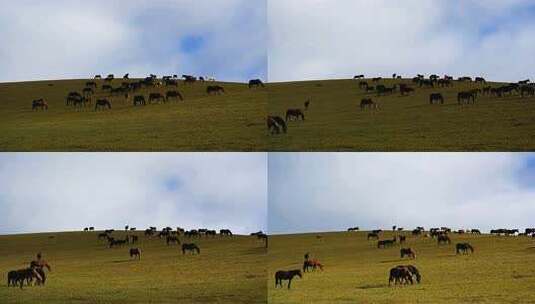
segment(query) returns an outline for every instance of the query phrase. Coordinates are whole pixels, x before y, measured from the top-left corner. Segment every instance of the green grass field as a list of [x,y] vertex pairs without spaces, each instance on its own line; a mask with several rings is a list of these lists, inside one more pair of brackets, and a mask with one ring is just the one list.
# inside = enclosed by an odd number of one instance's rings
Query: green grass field
[[[83,111],[77,111],[65,105],[65,98],[70,91],[82,91],[87,80],[66,80],[64,81],[46,81],[0,84],[0,151],[252,151],[267,150],[268,139],[265,128],[265,119],[267,103],[267,89],[248,89],[246,84],[230,83],[213,83],[186,85],[180,82],[178,91],[184,95],[185,101],[135,107],[130,103],[126,104],[123,97],[113,98],[111,111],[95,112],[93,106]],[[49,111],[33,112],[31,106],[33,99],[44,98],[50,105]],[[227,93],[220,96],[207,96],[206,85],[222,85]],[[150,92],[160,92],[164,94],[169,88],[162,87],[155,89],[144,89],[139,92],[147,98]],[[113,87],[120,87],[122,79],[117,79],[112,83]],[[104,81],[96,80],[99,84],[98,95],[104,96],[100,88]]]
[[[388,86],[399,83],[410,83],[416,90],[415,94],[404,98],[397,92],[390,96],[378,97],[374,94],[369,95],[380,104],[380,111],[361,111],[359,107],[361,99],[366,95],[358,86],[359,80],[349,80],[311,81],[286,83],[273,83],[269,85],[269,114],[284,116],[288,108],[303,108],[304,101],[311,98],[310,108],[305,114],[306,122],[290,122],[288,134],[270,137],[270,150],[277,151],[523,151],[535,149],[535,99],[529,97],[523,101],[519,96],[506,97],[502,99],[484,96],[479,98],[476,105],[458,106],[456,101],[457,93],[463,90],[483,87],[483,85],[455,82],[453,88],[419,88],[408,80],[398,80],[386,79],[379,83]],[[429,95],[433,92],[441,92],[446,99],[444,105],[429,105]],[[367,79],[371,86],[376,84]],[[488,83],[494,87],[499,84]]]
[[[192,240],[201,248],[201,255],[182,255],[178,245],[166,246],[165,241],[155,237],[151,239],[138,233],[140,242],[133,246],[142,249],[142,256],[140,261],[130,259],[129,252],[130,246],[108,249],[105,241],[97,241],[97,233],[89,232],[74,232],[70,233],[51,233],[5,236],[0,236],[0,304],[17,303],[189,303],[266,303],[266,250],[263,243],[255,237],[244,236],[205,238]],[[16,269],[25,268],[40,250],[53,269],[47,277],[46,286],[30,286],[23,289],[7,287],[7,271]],[[114,232],[116,238],[122,237],[125,233]]]
[[[400,259],[399,245],[386,249],[377,249],[377,241],[367,240],[365,232],[341,233],[326,233],[272,236],[269,245],[268,295],[269,303],[516,303],[535,303],[535,294],[532,289],[535,284],[535,240],[527,237],[502,237],[486,235],[475,236],[451,234],[452,244],[439,246],[433,238],[407,236],[407,243],[402,247],[411,247],[416,253],[416,260]],[[291,289],[274,287],[274,273],[278,270],[302,268],[304,252],[310,252],[312,258],[316,258],[324,264],[324,272],[305,273],[302,279],[294,279]],[[420,285],[388,287],[389,269],[395,266],[414,264],[422,275],[422,281]],[[470,242],[475,248],[474,255],[456,256],[455,251],[455,242]],[[384,232],[382,238],[391,238],[392,232]],[[322,239],[317,239],[316,235],[321,235]]]

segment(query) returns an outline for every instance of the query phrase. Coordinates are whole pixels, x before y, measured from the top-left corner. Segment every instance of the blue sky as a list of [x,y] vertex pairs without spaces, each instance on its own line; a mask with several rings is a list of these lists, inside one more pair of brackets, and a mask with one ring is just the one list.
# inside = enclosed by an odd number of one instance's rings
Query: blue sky
[[267,191],[266,154],[262,153],[48,153],[0,153],[0,234],[13,233],[78,230],[87,226],[94,226],[98,229],[120,228],[127,224],[141,229],[150,226],[164,227],[205,228],[219,229],[228,228],[236,233],[247,234],[254,231],[266,230],[267,213]]
[[492,228],[507,227],[523,228],[532,227],[535,216],[535,186],[532,181],[535,176],[535,154],[513,153],[291,153],[269,153],[268,228],[270,233],[290,233],[328,231],[340,231],[357,225],[364,229],[386,228],[396,225],[409,228],[418,226],[431,227],[447,226],[458,229],[477,228],[487,231]]
[[158,1],[132,0],[126,5],[120,0],[105,1],[57,0],[50,1],[24,0],[3,3],[0,13],[0,64],[3,68],[0,72],[0,81],[9,81],[87,77],[91,75],[112,73],[122,75],[128,72],[133,76],[143,77],[151,73],[159,75],[190,74],[231,81],[245,81],[251,78],[266,78],[266,0],[230,0],[222,1],[200,0],[162,0]]

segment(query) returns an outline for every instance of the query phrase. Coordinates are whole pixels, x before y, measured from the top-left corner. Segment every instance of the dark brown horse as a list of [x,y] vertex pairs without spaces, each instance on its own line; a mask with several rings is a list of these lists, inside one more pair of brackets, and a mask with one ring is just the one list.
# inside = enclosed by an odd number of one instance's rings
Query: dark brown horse
[[288,109],[286,113],[286,122],[289,120],[298,120],[300,119],[304,121],[305,119],[305,117],[303,111],[300,109]]
[[444,98],[442,94],[440,93],[432,93],[431,95],[430,93],[429,102],[431,104],[435,104],[433,103],[437,102],[441,104],[444,104]]
[[166,100],[165,97],[160,93],[150,93],[149,95],[148,102],[151,103],[154,101],[157,101],[158,103],[167,101]]
[[476,93],[472,92],[459,92],[457,98],[458,103],[459,105],[467,103],[466,104],[474,103],[475,104],[477,96]]
[[168,91],[165,98],[166,102],[171,98],[175,99],[176,101],[181,100],[179,101],[183,101],[183,96],[179,93],[181,92],[175,91]]
[[210,94],[215,94],[219,95],[223,93],[225,93],[225,91],[223,87],[216,85],[212,86],[208,86],[206,89],[207,94],[212,95]]
[[140,249],[136,248],[132,248],[129,250],[130,258],[135,258],[136,256],[139,261],[141,257],[141,253]]
[[468,254],[468,250],[469,251],[472,253],[474,252],[474,248],[468,243],[457,243],[456,246],[456,254]]
[[196,251],[198,255],[199,253],[200,255],[200,249],[196,244],[192,243],[184,243],[186,244],[182,244],[182,250],[183,254],[184,254],[188,251],[192,253],[193,255]]
[[414,283],[413,279],[416,279],[416,282],[419,283],[421,282],[421,276],[417,268],[411,265],[407,265],[405,266],[401,265],[395,267],[390,270],[389,281],[389,287],[393,281],[395,285],[400,284],[406,284],[410,283],[411,285]]
[[288,280],[288,284],[287,286],[289,290],[290,288],[292,279],[296,276],[298,276],[302,279],[302,274],[301,270],[297,269],[296,270],[284,271],[277,271],[275,274],[275,287],[277,287],[280,285],[281,289],[283,287],[282,282],[284,280]]
[[111,109],[112,108],[111,103],[109,100],[105,99],[100,99],[96,101],[95,106],[95,111],[96,111],[103,108]]
[[407,256],[411,258],[414,259],[416,258],[415,252],[410,248],[401,248],[400,250],[400,254],[401,258],[405,258],[403,257]]
[[443,244],[451,244],[451,240],[448,235],[443,234],[439,234],[441,235],[438,235],[437,241],[438,245]]
[[178,245],[182,244],[181,243],[178,237],[176,236],[167,236],[166,239],[166,244],[169,245],[172,243],[174,243]]
[[43,99],[38,99],[33,101],[32,102],[32,110],[37,110],[39,109],[44,110],[48,110],[48,103]]
[[281,129],[283,133],[287,133],[287,125],[284,119],[278,116],[268,116],[266,120],[267,124],[268,131],[270,131],[272,135],[275,134],[280,134]]
[[366,108],[373,109],[378,109],[378,104],[374,102],[371,98],[365,98],[361,100],[360,107],[361,110],[365,110]]

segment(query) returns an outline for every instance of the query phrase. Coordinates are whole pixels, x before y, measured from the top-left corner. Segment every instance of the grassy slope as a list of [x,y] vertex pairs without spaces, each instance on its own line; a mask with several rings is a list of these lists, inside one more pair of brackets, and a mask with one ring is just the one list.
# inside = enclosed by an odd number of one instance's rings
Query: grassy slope
[[[134,245],[142,249],[142,261],[130,260],[128,253],[129,247],[110,249],[106,248],[105,243],[97,241],[96,233],[83,233],[82,232],[9,236],[0,236],[0,303],[9,303],[264,303],[266,298],[266,271],[265,250],[262,243],[251,237],[222,238],[195,240],[201,249],[201,256],[182,255],[178,246],[166,246],[164,241],[157,238],[150,240],[140,235],[140,244]],[[46,287],[9,288],[5,285],[7,270],[23,268],[33,258],[37,251],[42,251],[53,270],[47,278]],[[120,237],[121,233],[114,232]],[[50,239],[51,234],[56,238]]]
[[[180,83],[179,90],[185,97],[185,102],[139,107],[124,104],[124,97],[116,98],[113,103],[113,110],[105,112],[93,112],[92,108],[82,112],[77,112],[64,104],[67,93],[74,90],[80,92],[85,85],[86,80],[66,80],[0,84],[0,151],[89,151],[221,151],[248,151],[266,150],[268,143],[265,130],[265,114],[267,103],[267,91],[263,89],[249,90],[245,84],[218,83],[226,88],[227,94],[220,96],[208,96],[205,92],[206,84],[185,85]],[[44,97],[50,104],[49,112],[31,112],[31,100]],[[113,86],[118,88],[123,80],[114,80]],[[143,93],[147,99],[149,90],[144,89]],[[161,92],[165,93],[167,89],[162,87]],[[159,91],[151,88],[150,92]]]
[[[530,238],[520,237],[467,236],[452,235],[452,245],[439,247],[433,239],[408,237],[406,247],[411,247],[416,251],[417,257],[415,261],[401,260],[399,256],[399,246],[389,249],[376,249],[376,241],[367,241],[365,232],[351,233],[323,233],[323,241],[317,240],[314,234],[275,236],[270,239],[268,281],[268,303],[535,303],[535,294],[533,288],[535,281],[535,265],[532,261],[535,255],[534,241]],[[281,269],[301,268],[304,252],[310,252],[312,256],[319,259],[325,266],[325,271],[304,275],[303,279],[297,279],[293,282],[291,290],[274,288],[274,272]],[[422,284],[404,287],[388,287],[388,272],[391,267],[405,264],[412,264],[418,267],[423,277]],[[468,241],[476,248],[473,256],[456,256],[454,244],[459,241]],[[384,238],[390,237],[392,233],[385,233]]]
[[[271,150],[342,151],[499,151],[535,150],[535,102],[523,102],[520,97],[514,97],[501,99],[486,97],[481,98],[477,105],[459,107],[456,103],[456,94],[460,91],[477,85],[455,83],[454,88],[444,89],[417,89],[415,95],[408,97],[402,97],[397,93],[391,96],[378,98],[373,94],[373,99],[379,101],[382,110],[376,112],[360,111],[358,106],[365,93],[358,88],[358,80],[333,80],[270,84],[268,113],[282,115],[289,108],[302,108],[305,100],[311,97],[311,105],[304,122],[290,122],[288,135],[271,137]],[[429,94],[435,91],[445,94],[446,101],[445,105],[428,105]],[[389,79],[382,82],[388,86],[401,81]],[[407,84],[411,80],[402,80]]]

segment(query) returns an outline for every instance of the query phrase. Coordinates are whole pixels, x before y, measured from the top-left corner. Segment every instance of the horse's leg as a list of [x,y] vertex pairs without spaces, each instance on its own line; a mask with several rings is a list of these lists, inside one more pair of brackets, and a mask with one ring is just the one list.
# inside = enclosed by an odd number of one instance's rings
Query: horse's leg
[[289,278],[288,287],[288,289],[290,289],[290,285],[291,285],[292,278]]

